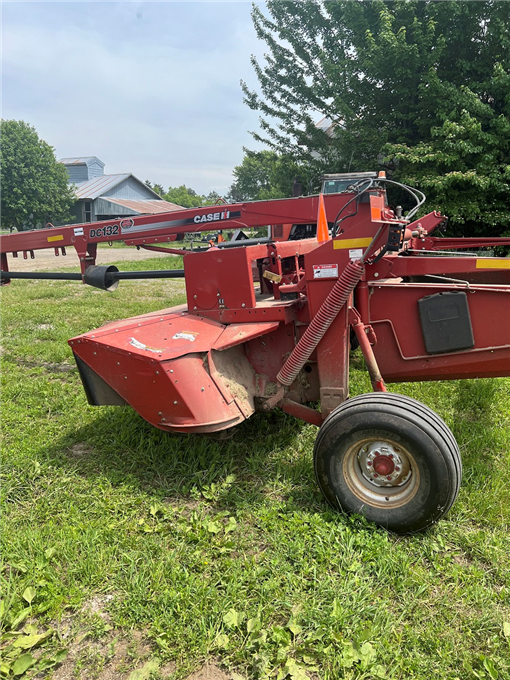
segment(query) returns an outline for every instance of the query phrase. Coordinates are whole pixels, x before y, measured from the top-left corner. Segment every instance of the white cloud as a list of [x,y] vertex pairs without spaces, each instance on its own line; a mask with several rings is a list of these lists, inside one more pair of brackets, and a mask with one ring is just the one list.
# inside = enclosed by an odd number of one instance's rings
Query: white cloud
[[231,171],[242,159],[242,145],[255,146],[247,130],[257,129],[257,115],[243,104],[239,79],[254,79],[249,59],[251,52],[263,51],[256,39],[249,15],[249,3],[164,3],[160,2],[66,3],[9,3],[3,7],[3,118],[23,118],[36,128],[40,136],[54,146],[58,157],[78,155],[97,155],[106,163],[105,172],[132,172],[142,179],[148,178],[165,186],[185,183],[200,192],[217,191],[225,193],[231,182]]

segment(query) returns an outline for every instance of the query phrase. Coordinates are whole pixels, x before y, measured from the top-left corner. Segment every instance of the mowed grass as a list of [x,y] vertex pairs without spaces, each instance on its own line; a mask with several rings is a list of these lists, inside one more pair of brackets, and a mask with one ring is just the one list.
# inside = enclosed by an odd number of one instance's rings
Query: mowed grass
[[[391,389],[415,397],[434,408],[453,430],[462,451],[464,478],[459,498],[447,517],[424,535],[395,537],[361,519],[330,512],[315,483],[311,454],[317,430],[278,411],[250,418],[226,443],[193,436],[170,436],[151,427],[129,408],[89,407],[66,340],[110,321],[182,303],[185,298],[183,281],[122,282],[113,294],[72,283],[16,281],[2,290],[3,355],[2,388],[3,465],[2,501],[3,675],[7,677],[146,678],[183,677],[210,661],[234,678],[460,679],[510,678],[510,379],[395,385]],[[351,371],[351,395],[369,391],[370,385],[360,356],[354,354]],[[119,265],[122,269],[168,266],[159,260]],[[169,266],[180,267],[178,258],[169,258]]]

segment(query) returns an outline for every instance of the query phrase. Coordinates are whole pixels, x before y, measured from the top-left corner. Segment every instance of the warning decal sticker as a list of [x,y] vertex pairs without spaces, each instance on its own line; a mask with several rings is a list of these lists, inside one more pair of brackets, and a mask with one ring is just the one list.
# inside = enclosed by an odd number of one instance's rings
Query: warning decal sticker
[[132,337],[128,339],[130,345],[136,348],[142,350],[160,354],[166,350],[152,347],[145,344],[139,341],[136,338]]
[[181,339],[193,342],[195,341],[198,334],[193,332],[187,331],[182,331],[184,332],[179,332],[174,335],[172,339]]
[[354,261],[357,260],[361,260],[363,257],[363,253],[364,253],[363,249],[350,249],[349,252],[349,258]]
[[338,278],[338,264],[321,264],[319,265],[313,265],[313,273],[314,279],[327,278]]

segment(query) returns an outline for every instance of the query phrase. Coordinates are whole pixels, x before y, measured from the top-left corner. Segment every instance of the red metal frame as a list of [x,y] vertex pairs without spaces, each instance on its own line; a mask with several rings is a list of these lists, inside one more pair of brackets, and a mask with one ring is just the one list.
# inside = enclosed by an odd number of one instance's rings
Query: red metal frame
[[[279,405],[285,411],[316,425],[348,397],[349,347],[351,327],[357,337],[369,371],[374,391],[385,391],[385,382],[503,376],[510,376],[510,259],[436,252],[447,249],[477,248],[510,243],[510,239],[450,239],[431,236],[446,220],[436,211],[410,224],[396,218],[385,206],[384,190],[373,189],[377,201],[358,203],[355,214],[343,220],[337,237],[320,244],[314,239],[295,241],[280,240],[228,249],[212,248],[202,252],[183,251],[187,306],[117,322],[70,340],[90,403],[128,403],[156,427],[179,432],[213,432],[231,427],[259,411]],[[7,254],[30,254],[39,249],[75,247],[83,271],[95,262],[97,242],[118,240],[145,248],[176,239],[178,233],[208,231],[212,228],[282,226],[281,237],[289,236],[289,225],[314,223],[317,217],[318,196],[177,211],[173,213],[9,235],[1,239],[2,271],[7,271]],[[472,328],[473,342],[466,347],[453,344],[437,354],[429,351],[418,309],[421,300],[456,293],[465,301],[464,321]],[[331,224],[353,194],[325,195],[327,219]],[[387,252],[390,224],[398,238]],[[320,401],[320,412],[308,404]]]
[[[179,235],[186,233],[199,233],[215,229],[260,228],[271,225],[286,225],[282,236],[288,237],[288,225],[313,223],[316,219],[318,208],[318,195],[298,198],[233,204],[177,210],[169,213],[116,219],[92,223],[68,225],[6,235],[0,239],[1,268],[5,273],[8,269],[7,253],[16,259],[21,252],[23,259],[34,258],[37,250],[53,248],[56,256],[67,254],[67,248],[74,247],[79,258],[82,274],[88,266],[95,265],[98,243],[123,241],[126,245],[158,250],[155,244],[173,243]],[[332,221],[351,196],[338,194],[325,197],[328,218]],[[166,247],[164,252],[173,252]]]

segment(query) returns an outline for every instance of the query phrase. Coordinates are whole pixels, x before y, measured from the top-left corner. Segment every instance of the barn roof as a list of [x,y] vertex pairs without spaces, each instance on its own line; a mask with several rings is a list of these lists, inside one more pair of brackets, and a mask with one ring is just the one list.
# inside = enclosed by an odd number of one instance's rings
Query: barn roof
[[104,167],[104,163],[97,157],[93,156],[91,157],[71,157],[59,159],[59,163],[66,165],[89,165],[90,163],[97,162]]
[[156,214],[174,211],[183,209],[182,207],[166,201],[162,199],[158,200],[138,200],[103,197],[101,200],[129,209],[131,211],[141,214]]
[[97,198],[107,191],[116,186],[133,175],[129,173],[121,174],[101,175],[84,182],[78,184],[75,191],[76,197],[79,199],[88,199],[93,200]]

